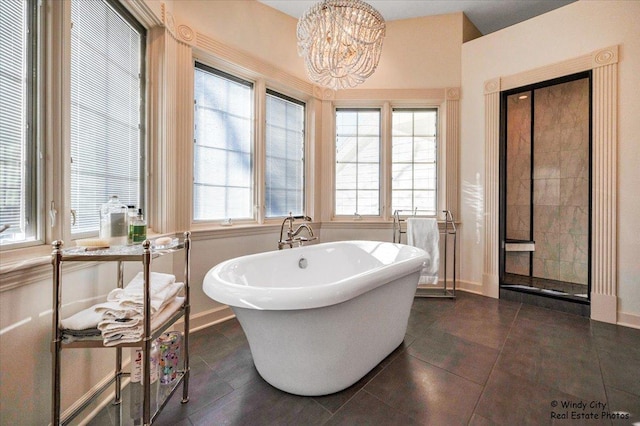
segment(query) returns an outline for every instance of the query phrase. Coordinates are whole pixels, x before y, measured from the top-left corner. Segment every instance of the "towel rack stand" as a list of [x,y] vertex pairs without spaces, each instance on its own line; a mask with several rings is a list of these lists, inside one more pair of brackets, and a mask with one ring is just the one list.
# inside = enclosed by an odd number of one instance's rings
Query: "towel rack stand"
[[[443,287],[434,287],[418,286],[416,293],[416,297],[428,297],[455,298],[457,280],[456,277],[456,266],[457,260],[456,256],[457,244],[457,229],[452,214],[450,210],[443,210],[445,218],[444,223],[444,228],[440,228],[440,233],[443,237]],[[402,243],[402,235],[406,233],[406,225],[403,225],[407,217],[423,215],[433,215],[433,211],[419,210],[421,209],[405,210],[400,209],[393,212],[393,243]],[[451,238],[453,246],[452,261],[451,288],[449,288],[448,262],[449,242]]]

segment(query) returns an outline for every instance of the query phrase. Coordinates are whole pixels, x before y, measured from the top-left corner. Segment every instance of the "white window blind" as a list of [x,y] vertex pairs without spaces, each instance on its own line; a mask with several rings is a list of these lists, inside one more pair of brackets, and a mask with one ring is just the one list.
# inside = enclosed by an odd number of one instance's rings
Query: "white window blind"
[[32,240],[36,239],[35,195],[34,189],[36,175],[34,161],[35,141],[33,137],[34,125],[31,100],[35,92],[35,83],[31,78],[34,64],[31,60],[34,48],[32,41],[35,36],[35,27],[29,32],[29,25],[35,21],[35,12],[32,7],[32,2],[24,0],[3,0],[0,9],[0,236],[0,243],[4,245]]
[[408,210],[419,209],[423,215],[436,215],[436,176],[437,170],[436,166],[437,156],[436,131],[437,109],[394,109],[392,115],[392,210]]
[[73,0],[71,4],[72,32],[71,43],[71,207],[75,214],[75,221],[71,228],[74,235],[93,233],[99,230],[99,208],[112,195],[117,195],[122,203],[142,208],[144,199],[143,184],[143,115],[141,105],[144,88],[144,29],[123,11],[102,0]]
[[335,215],[380,215],[380,210],[380,110],[362,109],[336,109],[336,116]]
[[266,106],[266,175],[265,179],[266,191],[265,197],[267,217],[287,216],[291,211],[294,215],[302,215],[304,211],[304,130],[305,108],[303,103],[267,89]]
[[198,63],[195,69],[194,88],[195,102],[194,125],[194,159],[193,219],[197,221],[227,219],[246,219],[253,218],[253,164],[252,157],[253,145],[252,141],[253,135],[253,84]]

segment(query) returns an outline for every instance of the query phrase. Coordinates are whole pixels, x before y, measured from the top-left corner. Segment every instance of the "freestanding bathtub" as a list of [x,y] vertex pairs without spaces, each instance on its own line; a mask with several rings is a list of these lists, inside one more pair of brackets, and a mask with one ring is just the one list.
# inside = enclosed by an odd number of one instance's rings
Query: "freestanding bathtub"
[[246,334],[256,368],[262,377],[276,388],[298,395],[325,395],[345,389],[359,380],[403,342],[412,302],[418,284],[419,272],[430,256],[419,248],[385,242],[359,241],[346,241],[312,245],[304,247],[245,256],[222,262],[207,272],[203,282],[203,290],[211,298],[232,308]]

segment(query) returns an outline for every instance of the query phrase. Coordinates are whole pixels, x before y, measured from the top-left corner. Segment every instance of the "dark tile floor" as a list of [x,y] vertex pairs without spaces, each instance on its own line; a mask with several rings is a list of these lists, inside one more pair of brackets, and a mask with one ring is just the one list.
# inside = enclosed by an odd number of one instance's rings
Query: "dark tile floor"
[[[299,397],[279,391],[263,381],[255,369],[244,333],[235,319],[191,334],[192,372],[189,404],[180,404],[180,388],[160,415],[157,424],[172,425],[488,425],[496,424],[509,425],[615,425],[640,423],[640,330],[591,321],[581,317],[517,303],[458,292],[457,300],[420,298],[414,302],[404,343],[355,385],[339,393],[321,397]],[[108,406],[90,424],[112,424],[116,415],[114,406]],[[121,416],[128,422],[126,388]]]

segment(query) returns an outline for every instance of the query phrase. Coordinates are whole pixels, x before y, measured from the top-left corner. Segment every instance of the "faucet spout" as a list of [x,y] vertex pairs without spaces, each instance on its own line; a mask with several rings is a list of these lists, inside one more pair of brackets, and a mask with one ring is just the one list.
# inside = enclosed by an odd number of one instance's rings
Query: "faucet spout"
[[[314,236],[313,230],[309,224],[305,223],[300,224],[294,231],[293,226],[293,222],[297,219],[301,219],[307,221],[312,221],[311,217],[305,215],[299,216],[293,216],[291,212],[290,212],[288,217],[284,219],[281,225],[280,237],[278,243],[278,248],[279,250],[287,246],[293,249],[294,243],[301,247],[304,242],[315,240],[317,237]],[[309,236],[309,238],[299,235],[305,228]],[[288,226],[286,239],[284,239],[284,228],[288,222]]]
[[306,229],[309,235],[309,237],[313,238],[314,236],[313,230],[310,225],[309,225],[305,223],[299,225],[293,233],[292,236],[295,237],[299,235],[301,231]]

